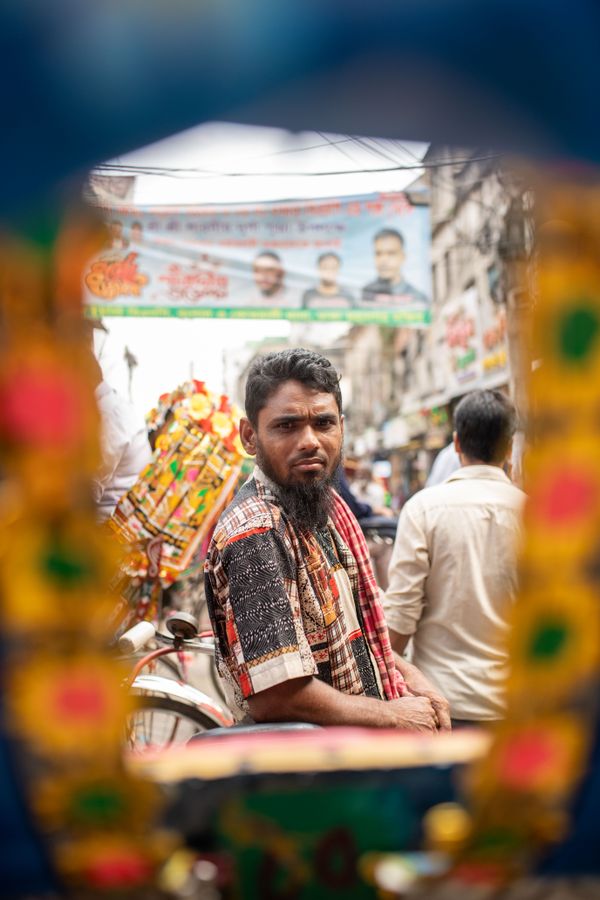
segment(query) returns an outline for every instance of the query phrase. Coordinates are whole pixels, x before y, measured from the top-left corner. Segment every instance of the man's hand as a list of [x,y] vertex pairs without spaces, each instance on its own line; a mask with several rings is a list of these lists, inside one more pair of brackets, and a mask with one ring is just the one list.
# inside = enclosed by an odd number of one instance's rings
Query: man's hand
[[409,693],[416,697],[429,699],[436,713],[441,731],[451,731],[450,709],[448,701],[431,683],[420,671],[417,667],[409,663],[394,653],[396,667],[402,675]]
[[438,728],[438,717],[431,701],[424,697],[409,696],[394,700],[388,701],[387,706],[394,718],[393,726],[398,728],[420,732],[436,732]]
[[[452,731],[449,704],[445,697],[433,689],[427,692],[414,690],[413,688],[407,685],[409,691],[416,698],[429,700],[436,714],[439,731]],[[427,679],[422,677],[427,684]]]

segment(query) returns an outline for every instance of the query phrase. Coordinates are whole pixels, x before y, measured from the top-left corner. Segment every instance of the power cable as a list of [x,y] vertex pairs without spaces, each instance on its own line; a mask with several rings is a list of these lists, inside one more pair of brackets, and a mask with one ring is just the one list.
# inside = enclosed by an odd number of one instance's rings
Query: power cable
[[385,145],[392,144],[394,150],[398,146],[402,151],[416,162],[421,163],[424,161],[420,158],[407,147],[407,146],[400,142],[373,138],[372,140],[377,144],[382,145],[385,143]]
[[364,138],[357,137],[355,140],[368,151],[375,155],[379,159],[383,159],[397,165],[401,162],[396,158],[391,156],[378,147],[372,147]]
[[230,172],[191,167],[141,166],[133,164],[112,164],[106,163],[98,165],[94,171],[116,171],[122,173],[136,173],[174,177],[202,175],[208,177],[280,177],[325,177],[337,175],[362,174],[375,174],[380,172],[403,171],[412,171],[424,169],[433,170],[468,163],[502,158],[500,154],[489,154],[482,156],[459,160],[439,161],[435,163],[422,163],[411,165],[397,165],[385,167],[348,170],[271,172]]
[[[352,157],[349,153],[342,149],[327,138],[326,134],[321,132],[317,132],[320,136],[324,138],[332,146],[336,146],[336,149],[346,158],[350,160],[353,164],[357,164],[357,160]],[[345,138],[345,142],[351,142],[354,140],[349,136]]]
[[[398,145],[402,150],[405,153],[414,160],[421,163],[424,168],[428,167],[418,156],[402,143],[391,141],[385,141],[386,144]],[[485,203],[477,197],[470,196],[465,198],[465,202],[470,202],[475,203],[487,212],[496,212],[496,207]],[[455,183],[438,176],[439,183],[448,188],[454,192],[457,186]],[[470,188],[483,185],[484,179],[480,178],[471,183]],[[480,158],[473,157],[468,160],[457,160],[456,165],[465,164],[470,161],[475,161]],[[371,141],[378,144],[383,144],[383,139],[370,138]],[[396,158],[394,161],[399,162]],[[391,158],[386,156],[388,160]]]
[[336,141],[329,139],[326,134],[318,131],[314,132],[322,137],[325,143],[310,145],[306,147],[293,148],[277,151],[271,153],[250,157],[247,158],[250,160],[268,159],[275,156],[304,152],[317,149],[321,149],[327,146],[336,146],[344,143],[348,143],[350,139],[346,137]]

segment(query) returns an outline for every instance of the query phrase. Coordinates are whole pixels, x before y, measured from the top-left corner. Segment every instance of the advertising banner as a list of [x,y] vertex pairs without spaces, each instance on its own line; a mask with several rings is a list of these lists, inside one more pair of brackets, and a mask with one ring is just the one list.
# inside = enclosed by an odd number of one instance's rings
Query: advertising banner
[[84,274],[85,301],[89,316],[164,316],[312,320],[383,324],[421,327],[429,322],[430,274],[430,233],[428,207],[400,192],[321,200],[201,207],[112,208],[105,211],[107,226],[107,247],[91,261]]

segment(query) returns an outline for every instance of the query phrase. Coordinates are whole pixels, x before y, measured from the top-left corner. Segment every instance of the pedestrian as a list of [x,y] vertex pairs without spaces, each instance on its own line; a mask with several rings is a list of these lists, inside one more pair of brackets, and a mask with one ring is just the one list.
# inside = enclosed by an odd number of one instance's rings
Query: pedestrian
[[432,467],[425,483],[425,487],[431,487],[443,483],[451,475],[461,467],[460,460],[455,448],[453,439],[440,451],[435,459]]
[[358,469],[352,484],[352,490],[360,502],[367,503],[371,506],[374,515],[383,516],[389,516],[393,513],[386,504],[386,491],[384,485],[375,476],[372,468],[368,463],[363,463]]
[[508,660],[506,644],[511,607],[515,599],[517,584],[516,553],[525,494],[508,479],[502,468],[510,454],[516,414],[510,400],[498,391],[478,390],[465,396],[454,411],[454,444],[462,466],[442,484],[423,490],[406,503],[401,512],[391,563],[384,605],[393,648],[401,654],[411,640],[413,662],[449,701],[453,722],[489,722],[501,719],[505,711],[505,684]]
[[127,401],[103,380],[102,371],[94,356],[91,357],[95,375],[95,397],[100,417],[100,442],[102,461],[99,469],[92,479],[93,496],[97,506],[98,521],[103,522],[111,517],[119,500],[136,482],[140,473],[152,460],[152,452],[149,442],[145,422],[142,416],[137,414],[131,403]]
[[232,709],[238,720],[261,722],[298,721],[320,725],[347,725],[399,728],[432,732],[449,724],[445,701],[412,666],[398,662],[404,680],[398,675],[364,539],[355,518],[331,486],[341,459],[343,430],[339,377],[329,360],[308,350],[292,349],[257,358],[250,368],[246,388],[246,416],[240,421],[240,436],[246,452],[256,457],[256,470],[220,517],[210,546],[205,569],[207,602],[216,638],[218,668],[226,683]]

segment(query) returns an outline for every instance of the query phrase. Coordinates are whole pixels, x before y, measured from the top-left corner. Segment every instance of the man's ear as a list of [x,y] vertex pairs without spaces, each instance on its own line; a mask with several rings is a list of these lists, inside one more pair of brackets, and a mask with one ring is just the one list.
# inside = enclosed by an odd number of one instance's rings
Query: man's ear
[[453,440],[454,448],[457,454],[460,456],[461,452],[460,441],[459,443],[458,437],[456,432],[454,432],[453,435]]
[[256,455],[256,433],[251,423],[247,417],[241,417],[239,425],[240,439],[243,447],[247,454],[251,456]]

